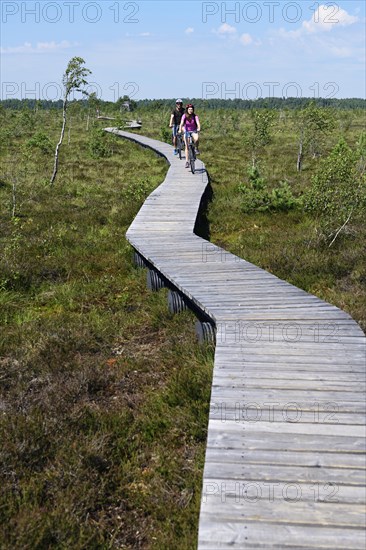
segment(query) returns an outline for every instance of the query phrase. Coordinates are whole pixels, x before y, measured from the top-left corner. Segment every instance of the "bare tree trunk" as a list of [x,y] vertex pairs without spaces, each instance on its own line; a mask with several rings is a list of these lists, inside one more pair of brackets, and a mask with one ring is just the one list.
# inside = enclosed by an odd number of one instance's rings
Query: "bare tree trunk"
[[252,169],[255,169],[256,165],[256,156],[254,150],[252,153]]
[[16,214],[16,180],[14,177],[12,184],[12,217],[14,218]]
[[335,241],[341,231],[343,230],[350,220],[352,215],[353,209],[351,209],[351,211],[348,217],[344,223],[337,231],[334,237],[329,245],[329,247],[331,247]]
[[68,100],[64,99],[63,108],[63,121],[61,133],[59,141],[56,146],[55,154],[54,167],[52,176],[50,181],[50,185],[52,186],[54,182],[57,173],[58,165],[59,149],[63,141],[66,124],[66,115],[67,101]]
[[300,172],[302,167],[303,153],[303,141],[301,137],[299,145],[299,150],[297,160],[297,171]]
[[88,131],[89,127],[89,120],[90,118],[89,111],[87,117],[86,131]]

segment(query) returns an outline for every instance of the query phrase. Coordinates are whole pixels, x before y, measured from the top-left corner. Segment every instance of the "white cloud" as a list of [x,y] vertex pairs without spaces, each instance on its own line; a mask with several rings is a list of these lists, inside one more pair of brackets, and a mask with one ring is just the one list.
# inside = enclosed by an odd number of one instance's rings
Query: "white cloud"
[[241,35],[239,39],[242,44],[244,45],[248,45],[252,43],[253,43],[253,39],[250,34],[246,33],[245,33]]
[[187,34],[190,34],[194,32],[194,28],[190,27],[189,27],[183,31]]
[[211,31],[222,38],[229,40],[233,44],[237,44],[239,43],[245,46],[251,45],[259,46],[263,43],[259,40],[255,41],[253,37],[248,33],[243,33],[239,36],[236,28],[226,23],[224,23],[218,28]]
[[19,46],[2,48],[0,49],[1,54],[14,54],[18,53],[25,54],[42,53],[61,50],[80,45],[77,43],[71,43],[68,41],[64,40],[58,43],[53,41],[49,42],[38,42],[34,47],[30,42],[26,42]]
[[349,26],[359,21],[359,17],[348,14],[345,10],[334,4],[327,5],[320,5],[316,11],[315,10],[310,20],[303,21],[302,26],[298,29],[294,31],[285,31],[284,29],[280,29],[279,34],[284,37],[291,37],[296,38],[312,34],[328,33],[333,29]]
[[214,32],[217,32],[219,34],[232,34],[236,33],[236,28],[226,23],[224,23]]
[[23,45],[14,47],[9,47],[5,48],[1,47],[1,51],[0,49],[1,54],[12,53],[24,53],[31,52],[32,50],[32,44],[26,41]]
[[139,33],[139,37],[140,36],[144,37],[151,36],[151,33],[149,32],[141,32],[143,33]]
[[348,26],[358,21],[358,17],[348,14],[345,10],[334,4],[329,5],[320,5],[316,11],[313,14],[312,18],[308,21],[304,21],[301,28],[308,33],[321,32],[328,32],[333,28],[339,26]]
[[[342,59],[354,57],[359,57],[360,41],[360,34],[359,29],[347,28],[359,21],[359,17],[348,14],[345,10],[334,4],[320,5],[313,14],[310,20],[303,21],[301,27],[294,31],[287,31],[282,28],[277,31],[277,36],[286,40],[291,40],[293,52],[300,47],[302,52],[315,57],[317,60],[327,58],[325,57]],[[274,41],[271,47],[276,47],[276,41]],[[364,35],[362,32],[362,45],[364,41]]]
[[73,45],[77,45],[77,43],[72,44],[68,41],[64,40],[59,43],[53,42],[55,41],[49,42],[38,42],[36,48],[36,49],[40,51],[48,51],[53,50],[64,49],[72,47]]
[[354,54],[353,53],[352,49],[346,46],[341,47],[337,46],[333,46],[328,49],[333,53],[333,55],[340,58],[345,58],[350,57]]

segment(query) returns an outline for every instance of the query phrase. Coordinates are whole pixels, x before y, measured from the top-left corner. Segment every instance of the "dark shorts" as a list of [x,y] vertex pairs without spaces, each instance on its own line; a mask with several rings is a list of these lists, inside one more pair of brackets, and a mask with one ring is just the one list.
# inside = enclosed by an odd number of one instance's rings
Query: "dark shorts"
[[173,137],[176,137],[177,134],[179,129],[179,125],[173,125],[172,129],[172,133]]

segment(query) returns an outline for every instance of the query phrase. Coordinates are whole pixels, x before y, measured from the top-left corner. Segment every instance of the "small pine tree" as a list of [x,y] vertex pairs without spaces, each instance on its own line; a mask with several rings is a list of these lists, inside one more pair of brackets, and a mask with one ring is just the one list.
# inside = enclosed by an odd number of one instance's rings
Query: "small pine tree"
[[281,211],[286,212],[297,207],[299,200],[293,196],[290,185],[286,181],[280,182],[278,186],[273,188],[271,192],[269,192],[267,184],[264,178],[262,178],[257,167],[251,167],[248,171],[248,183],[242,183],[237,187],[241,195],[242,212],[247,213],[258,211],[263,212],[270,211],[268,212]]
[[51,153],[53,148],[52,143],[50,139],[44,132],[40,131],[38,131],[32,138],[28,140],[26,144],[28,148],[38,149],[41,153],[46,154],[47,154]]
[[110,137],[102,128],[96,128],[92,130],[89,140],[89,152],[92,157],[97,159],[100,158],[106,158],[110,157],[113,153],[111,146]]

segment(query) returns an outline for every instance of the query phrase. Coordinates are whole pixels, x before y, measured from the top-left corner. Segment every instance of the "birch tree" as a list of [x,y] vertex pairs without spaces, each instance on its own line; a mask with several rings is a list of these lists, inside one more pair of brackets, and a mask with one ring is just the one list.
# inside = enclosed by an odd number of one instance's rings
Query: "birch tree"
[[361,224],[366,215],[366,177],[359,164],[362,152],[360,148],[353,150],[349,147],[342,137],[327,158],[321,161],[317,172],[312,179],[312,184],[305,196],[305,209],[311,212],[318,221],[319,226],[326,241],[330,241],[330,247],[351,220]]
[[268,144],[270,144],[272,139],[271,130],[274,120],[274,112],[267,109],[262,109],[260,110],[251,111],[251,116],[253,124],[249,137],[249,142],[252,152],[252,169],[256,167],[258,155]]
[[86,79],[91,72],[91,71],[84,66],[85,62],[81,57],[73,57],[68,64],[62,80],[63,86],[63,122],[60,137],[55,150],[54,167],[50,182],[51,187],[53,184],[57,174],[59,159],[59,150],[63,140],[64,136],[67,119],[67,110],[70,94],[74,91],[79,91],[86,95],[88,95],[85,88],[88,83]]
[[319,154],[323,146],[324,139],[335,127],[334,114],[329,110],[317,106],[314,101],[296,114],[295,126],[297,126],[298,140],[297,171],[301,172],[304,155],[306,150],[314,159]]

